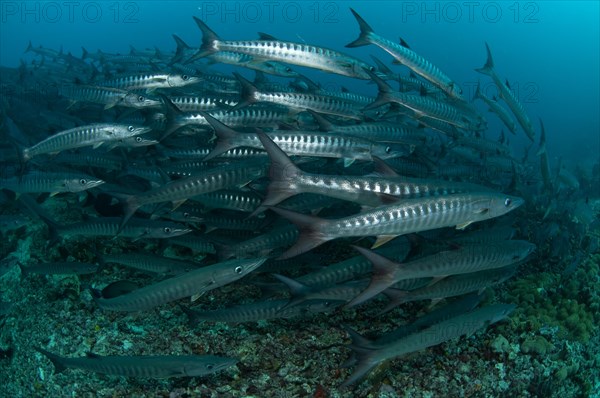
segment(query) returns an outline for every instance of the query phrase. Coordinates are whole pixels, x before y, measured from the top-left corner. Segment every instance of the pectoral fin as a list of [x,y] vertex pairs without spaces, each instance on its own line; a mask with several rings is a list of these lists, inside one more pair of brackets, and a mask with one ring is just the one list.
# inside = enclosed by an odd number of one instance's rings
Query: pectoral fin
[[379,236],[378,236],[376,241],[371,248],[372,249],[373,249],[377,248],[394,239],[400,235],[381,235]]
[[456,229],[461,230],[463,230],[469,226],[473,221],[467,221],[467,222],[456,225]]

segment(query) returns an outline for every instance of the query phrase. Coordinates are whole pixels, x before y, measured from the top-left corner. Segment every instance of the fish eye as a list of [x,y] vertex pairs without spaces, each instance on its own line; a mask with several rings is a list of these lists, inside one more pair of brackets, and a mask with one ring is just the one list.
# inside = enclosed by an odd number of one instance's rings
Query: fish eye
[[506,198],[504,203],[506,207],[508,207],[512,204],[512,200],[510,198]]
[[237,266],[234,271],[235,271],[236,274],[241,274],[243,270],[244,269],[240,266]]
[[80,181],[79,181],[81,185],[85,185],[87,184],[87,180],[85,179],[80,179]]
[[285,71],[289,73],[290,72],[292,72],[292,69],[290,67],[286,67],[285,70]]
[[206,365],[206,369],[211,370],[214,368],[214,364],[209,363],[209,364]]
[[182,79],[185,81],[187,81],[189,78],[189,76],[187,75],[182,75]]
[[136,142],[140,143],[138,142],[142,142],[142,138],[139,136],[138,136],[135,138]]
[[133,132],[135,129],[133,126],[128,126],[128,131]]
[[162,230],[167,234],[170,234],[171,233],[171,229],[170,227],[166,227]]
[[385,149],[385,151],[387,154],[391,153],[391,147],[387,146]]
[[145,99],[145,97],[141,95],[138,97],[138,101],[143,102]]

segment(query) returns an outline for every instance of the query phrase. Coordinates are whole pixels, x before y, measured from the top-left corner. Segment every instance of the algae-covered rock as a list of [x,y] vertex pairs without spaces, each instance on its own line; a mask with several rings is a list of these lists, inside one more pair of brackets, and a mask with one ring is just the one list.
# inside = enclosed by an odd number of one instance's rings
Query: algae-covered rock
[[560,368],[555,372],[555,376],[558,382],[562,382],[568,377],[577,373],[579,369],[579,363],[576,362],[571,365],[565,365]]
[[554,348],[554,345],[546,340],[543,336],[535,336],[524,341],[521,345],[521,351],[525,353],[535,353],[540,355],[544,355],[549,352]]
[[504,336],[500,335],[491,343],[492,350],[497,353],[507,353],[511,351],[512,350],[510,345],[508,341]]

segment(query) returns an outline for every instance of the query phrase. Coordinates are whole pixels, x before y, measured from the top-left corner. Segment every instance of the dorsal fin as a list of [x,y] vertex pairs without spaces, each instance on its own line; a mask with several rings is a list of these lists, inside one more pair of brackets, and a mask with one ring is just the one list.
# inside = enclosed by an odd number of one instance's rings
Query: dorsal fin
[[269,34],[262,32],[258,32],[259,40],[266,41],[277,41],[279,40],[275,37]]

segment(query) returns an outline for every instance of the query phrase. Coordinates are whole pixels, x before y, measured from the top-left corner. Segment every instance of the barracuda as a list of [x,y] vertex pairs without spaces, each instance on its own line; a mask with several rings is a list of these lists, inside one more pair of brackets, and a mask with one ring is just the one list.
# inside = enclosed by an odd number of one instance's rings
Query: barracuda
[[120,253],[118,254],[110,254],[100,256],[102,262],[107,263],[114,263],[119,264],[146,272],[167,275],[175,275],[190,271],[198,268],[198,264],[192,262],[180,260],[172,258],[158,256],[153,254],[135,253]]
[[266,102],[284,106],[295,112],[300,112],[309,109],[317,112],[361,120],[362,116],[360,111],[362,104],[350,100],[309,93],[283,92],[261,92],[249,81],[237,73],[233,73],[240,82],[242,87],[241,96],[241,100],[233,109],[238,109],[253,103],[262,102]]
[[[285,130],[268,133],[269,138],[273,140],[282,150],[291,155],[334,158],[344,158],[346,167],[356,160],[372,160],[376,156],[383,159],[407,154],[400,151],[394,151],[388,146],[352,136],[345,136],[329,133],[317,133],[308,131]],[[240,133],[233,130],[208,114],[201,113],[214,129],[218,140],[214,149],[203,159],[207,161],[234,148],[241,147],[264,148],[256,133]]]
[[132,377],[155,378],[184,377],[192,377],[208,375],[234,365],[237,361],[236,359],[209,355],[193,356],[101,356],[89,353],[86,357],[72,358],[62,357],[38,347],[33,347],[39,352],[46,356],[54,365],[56,374],[70,368],[75,368],[105,374]]
[[185,235],[171,238],[169,238],[168,243],[186,247],[197,253],[210,254],[215,254],[216,250],[213,244],[209,242],[203,237],[192,234]]
[[216,245],[219,258],[224,260],[231,258],[246,258],[258,255],[267,255],[277,248],[291,244],[298,236],[298,229],[293,225],[287,225],[277,227],[266,233],[251,239],[233,244],[229,245]]
[[51,263],[41,263],[31,266],[20,266],[21,272],[25,275],[33,274],[50,275],[66,275],[70,274],[75,275],[80,275],[96,273],[99,269],[99,265],[90,263],[72,262],[53,262]]
[[489,45],[486,42],[487,60],[484,66],[475,70],[480,73],[485,74],[491,77],[498,89],[500,98],[502,98],[508,106],[530,140],[534,142],[535,132],[529,117],[521,104],[513,92],[500,78],[494,69],[494,63]]
[[368,279],[350,281],[345,283],[327,286],[311,286],[305,285],[293,279],[277,274],[273,274],[274,277],[286,285],[290,292],[291,297],[289,301],[283,309],[303,304],[308,301],[313,300],[327,300],[347,302],[361,292],[368,284]]
[[258,136],[271,159],[270,174],[271,181],[267,191],[267,196],[255,214],[292,196],[302,193],[320,194],[335,198],[354,202],[367,206],[375,206],[392,203],[402,199],[410,199],[486,190],[487,188],[473,184],[428,180],[409,179],[404,177],[356,176],[339,176],[307,173],[299,169],[275,143],[265,133],[259,133]]
[[168,98],[175,106],[183,112],[191,112],[223,110],[225,108],[229,108],[234,106],[239,102],[235,99],[226,97],[208,97],[186,96],[172,96]]
[[334,125],[319,114],[311,110],[309,111],[319,126],[321,131],[330,131],[338,134],[342,134],[354,136],[377,142],[400,143],[412,145],[422,145],[431,140],[431,136],[423,132],[422,129],[415,128],[411,126],[391,123],[379,122],[369,122],[353,125]]
[[425,118],[429,118],[449,123],[459,128],[463,128],[469,130],[475,130],[479,129],[484,120],[471,109],[457,103],[444,102],[433,98],[429,96],[415,95],[398,92],[394,92],[384,81],[371,72],[368,72],[379,88],[378,96],[376,100],[363,110],[373,109],[390,102],[398,104],[412,111],[416,119]]
[[383,314],[404,303],[409,302],[423,300],[432,300],[434,303],[444,298],[454,297],[473,292],[480,292],[491,286],[501,283],[508,279],[514,275],[518,267],[516,265],[495,269],[487,270],[465,274],[454,275],[444,279],[432,285],[428,285],[411,291],[407,291],[391,288],[386,290],[385,294],[390,300],[384,309],[378,313]]
[[507,146],[498,142],[479,137],[459,137],[453,141],[452,145],[458,145],[474,149],[479,152],[486,154],[508,155],[510,152],[510,148]]
[[[178,159],[198,160],[202,160],[215,149],[212,147],[204,147],[202,148],[196,148],[168,149],[164,149],[161,153],[167,156]],[[219,155],[222,160],[236,160],[256,158],[266,159],[267,155],[263,150],[248,148],[234,148]]]
[[60,94],[69,99],[74,103],[79,102],[88,102],[101,104],[105,105],[104,110],[109,109],[115,106],[120,106],[143,109],[143,108],[160,107],[162,102],[148,98],[142,95],[115,88],[105,87],[78,85],[60,89]]
[[365,347],[366,339],[349,330],[353,342],[350,347],[358,359],[358,363],[353,373],[340,387],[344,388],[360,380],[376,366],[387,360],[413,352],[419,351],[463,335],[470,335],[480,329],[504,319],[514,310],[515,306],[507,304],[495,304],[468,312],[438,323],[421,331],[391,342],[379,348]]
[[161,88],[183,87],[192,84],[196,84],[201,82],[202,78],[188,75],[170,74],[145,74],[141,75],[137,75],[124,77],[97,83],[98,86],[107,87],[112,87],[127,90],[150,90],[150,91]]
[[381,336],[374,341],[365,341],[363,347],[382,348],[393,342],[441,322],[448,320],[451,318],[467,313],[475,309],[483,299],[483,295],[476,292],[461,297],[454,300],[449,304],[444,305],[434,310],[419,318],[414,322],[403,325],[396,329]]
[[191,326],[195,326],[202,321],[235,323],[254,322],[262,320],[299,317],[324,312],[331,312],[344,303],[344,301],[322,300],[309,300],[299,305],[290,307],[285,305],[290,301],[286,299],[263,301],[210,311],[201,311],[182,307],[182,309],[187,315]]
[[117,217],[105,217],[90,219],[84,222],[66,225],[57,227],[56,231],[59,236],[65,239],[82,236],[87,237],[113,237],[117,236],[129,238],[136,240],[144,238],[153,238],[164,239],[189,233],[191,229],[176,223],[161,221],[157,221],[142,219],[131,219],[127,226],[120,228],[121,219]]
[[514,240],[509,240],[492,243],[467,245],[454,250],[445,251],[403,264],[397,263],[369,250],[355,246],[356,250],[371,261],[373,265],[373,274],[371,282],[367,289],[346,305],[350,307],[363,303],[398,282],[405,279],[428,278],[434,278],[433,284],[449,275],[470,273],[490,269],[501,268],[522,261],[534,251],[537,246],[526,241]]
[[239,41],[223,41],[202,21],[194,16],[194,18],[203,35],[201,48],[188,62],[204,57],[217,52],[232,52],[250,55],[254,58],[280,62],[317,69],[323,71],[366,80],[368,76],[363,69],[375,69],[364,62],[349,56],[330,49],[297,43],[274,40]]
[[[348,281],[367,274],[372,271],[372,263],[364,257],[359,255],[337,263],[331,264],[324,268],[308,274],[301,276],[296,279],[299,282],[309,286],[319,287],[328,286]],[[410,250],[410,245],[398,243],[394,245],[389,245],[383,248],[377,250],[377,254],[385,255],[397,261],[404,261]]]
[[131,312],[148,310],[167,303],[186,297],[198,297],[206,292],[236,281],[253,271],[265,262],[266,258],[247,260],[232,260],[200,268],[133,291],[127,294],[107,299],[100,296],[98,292],[94,292],[94,298],[99,307],[105,310]]
[[124,202],[124,214],[122,225],[123,227],[134,213],[142,206],[148,204],[166,202],[173,202],[174,207],[193,196],[220,190],[244,185],[253,180],[262,176],[266,172],[267,166],[260,162],[253,162],[237,163],[227,166],[214,169],[170,182],[162,186],[138,195],[112,194]]
[[411,70],[439,87],[450,96],[456,98],[461,98],[462,91],[455,82],[454,82],[437,67],[409,48],[404,42],[400,45],[378,35],[374,33],[372,29],[356,11],[350,9],[359,24],[360,30],[360,37],[345,47],[358,47],[373,44],[381,48],[392,56],[402,64],[410,68]]
[[516,123],[507,111],[507,110],[500,105],[495,99],[491,99],[482,93],[480,87],[479,81],[473,98],[474,99],[481,99],[489,107],[489,111],[495,113],[509,130],[512,134],[516,134]]
[[446,227],[455,226],[459,229],[463,229],[472,223],[489,219],[500,216],[509,212],[520,206],[524,201],[520,198],[498,193],[480,193],[456,194],[432,198],[406,200],[399,204],[378,207],[370,211],[363,212],[356,215],[334,220],[328,220],[302,214],[274,207],[269,208],[297,225],[301,233],[296,243],[282,255],[280,259],[290,258],[305,252],[330,240],[343,237],[370,236],[374,235],[378,236],[378,240],[373,247],[377,247],[399,235]]
[[230,190],[221,190],[216,192],[208,193],[196,196],[190,199],[196,202],[202,203],[202,205],[209,209],[224,209],[235,210],[245,212],[253,212],[260,204],[261,200],[257,195],[251,192],[242,192]]
[[75,173],[34,171],[19,177],[13,177],[5,179],[0,179],[0,189],[6,189],[19,194],[26,193],[50,193],[54,195],[58,193],[69,192],[81,192],[101,185],[106,182],[101,179],[80,173]]
[[95,149],[103,145],[109,146],[126,138],[140,135],[151,131],[150,127],[145,127],[107,123],[108,124],[94,124],[70,129],[53,135],[36,144],[31,147],[23,149],[22,156],[25,161],[41,154],[58,153],[65,150],[89,146],[91,146]]
[[[212,111],[210,115],[217,119],[223,123],[233,128],[242,127],[273,128],[277,127],[280,123],[294,122],[287,110],[275,109],[250,108],[246,109]],[[163,140],[175,131],[184,126],[191,125],[210,127],[209,123],[201,113],[183,113],[166,98],[165,103],[167,107],[167,115],[169,122],[161,138]]]

